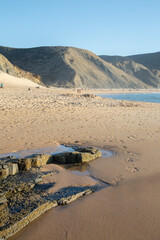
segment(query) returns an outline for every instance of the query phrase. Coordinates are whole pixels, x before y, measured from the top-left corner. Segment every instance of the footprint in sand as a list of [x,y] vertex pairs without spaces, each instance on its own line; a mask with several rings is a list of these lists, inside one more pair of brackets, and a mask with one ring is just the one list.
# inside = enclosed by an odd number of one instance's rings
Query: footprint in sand
[[130,172],[134,173],[139,171],[139,169],[135,167],[126,167],[126,172]]

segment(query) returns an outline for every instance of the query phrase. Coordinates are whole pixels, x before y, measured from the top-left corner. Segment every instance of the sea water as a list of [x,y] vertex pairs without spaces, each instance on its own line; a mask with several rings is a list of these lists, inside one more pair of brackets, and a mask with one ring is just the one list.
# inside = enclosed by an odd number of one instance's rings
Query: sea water
[[123,93],[121,94],[101,94],[97,95],[100,96],[104,98],[109,98],[119,100],[125,100],[134,101],[147,102],[156,103],[160,103],[160,93]]

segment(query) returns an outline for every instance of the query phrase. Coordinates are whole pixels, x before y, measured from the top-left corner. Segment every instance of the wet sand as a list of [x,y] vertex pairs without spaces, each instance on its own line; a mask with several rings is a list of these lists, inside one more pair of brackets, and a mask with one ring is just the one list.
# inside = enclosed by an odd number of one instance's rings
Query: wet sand
[[75,90],[39,89],[32,89],[29,91],[25,89],[4,89],[0,94],[0,140],[1,144],[0,149],[0,153],[5,153],[18,150],[33,149],[61,144],[77,144],[91,146],[95,146],[112,150],[116,153],[115,156],[107,158],[107,160],[101,159],[95,160],[91,162],[89,170],[96,177],[112,185],[77,201],[65,207],[58,207],[50,210],[25,228],[11,239],[35,239],[116,239],[135,239],[160,239],[160,233],[159,227],[160,219],[159,213],[160,205],[160,195],[159,191],[160,179],[160,151],[159,147],[160,141],[160,105],[158,104],[122,101],[108,99],[85,97],[77,95]]

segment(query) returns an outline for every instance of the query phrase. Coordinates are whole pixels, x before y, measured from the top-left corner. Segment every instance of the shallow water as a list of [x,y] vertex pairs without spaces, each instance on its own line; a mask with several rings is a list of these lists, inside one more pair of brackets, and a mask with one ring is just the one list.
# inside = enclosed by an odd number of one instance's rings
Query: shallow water
[[120,94],[101,94],[97,95],[100,96],[104,98],[109,98],[119,100],[123,100],[136,101],[145,102],[160,103],[160,93],[124,93]]
[[[0,153],[0,158],[10,157],[21,158],[26,157],[33,154],[52,154],[52,155],[64,152],[71,152],[75,151],[74,146],[70,146],[60,145],[59,146],[55,146],[48,148],[30,149],[25,150],[21,151],[16,151],[11,153],[1,154]],[[86,176],[90,176],[90,172],[88,171],[89,167],[89,163],[78,163],[74,164],[70,164],[60,165],[63,167],[68,170],[77,175]],[[99,148],[99,151],[100,149],[102,156],[100,157],[105,158],[110,157],[114,155],[114,152]]]
[[[109,184],[105,182],[104,182],[100,179],[95,178],[91,173],[89,170],[90,163],[89,162],[87,163],[71,164],[65,165],[61,165],[66,169],[72,171],[72,173],[77,175],[80,176],[87,176],[99,182],[99,184],[105,186],[109,186]],[[105,158],[114,156],[114,152],[104,149],[99,148],[99,151],[100,149],[102,155],[100,156],[105,159]]]
[[28,149],[20,151],[17,151],[9,153],[4,154],[0,154],[0,158],[12,156],[16,158],[21,158],[34,154],[52,154],[52,155],[64,152],[71,152],[75,150],[71,147],[63,145],[58,145],[60,146],[55,146],[47,148],[32,149]]

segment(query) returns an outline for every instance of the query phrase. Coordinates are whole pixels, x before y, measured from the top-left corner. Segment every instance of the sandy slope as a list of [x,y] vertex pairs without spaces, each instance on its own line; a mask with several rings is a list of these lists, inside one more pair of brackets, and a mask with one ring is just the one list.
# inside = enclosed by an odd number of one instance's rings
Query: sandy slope
[[[126,101],[117,101],[98,98],[88,98],[76,95],[76,91],[72,90],[40,89],[32,89],[30,92],[25,89],[4,89],[0,96],[0,152],[3,153],[30,148],[37,148],[47,146],[51,146],[57,143],[76,143],[86,145],[91,145],[114,150],[116,155],[105,160],[101,159],[93,161],[90,165],[90,170],[94,176],[114,185],[104,189],[77,201],[66,207],[60,207],[53,209],[46,213],[33,223],[12,238],[18,240],[37,239],[66,239],[77,240],[81,239],[138,240],[156,240],[160,238],[159,222],[160,196],[159,190],[160,184],[160,151],[159,147],[160,139],[160,105],[149,103],[134,103]],[[70,183],[71,178],[66,176],[67,185]],[[63,177],[57,181],[65,183]]]
[[4,88],[14,88],[12,87],[18,88],[16,87],[20,88],[19,87],[23,88],[28,87],[39,87],[40,85],[31,81],[31,80],[24,78],[20,78],[13,76],[10,75],[1,71],[0,72],[0,83],[3,83]]

